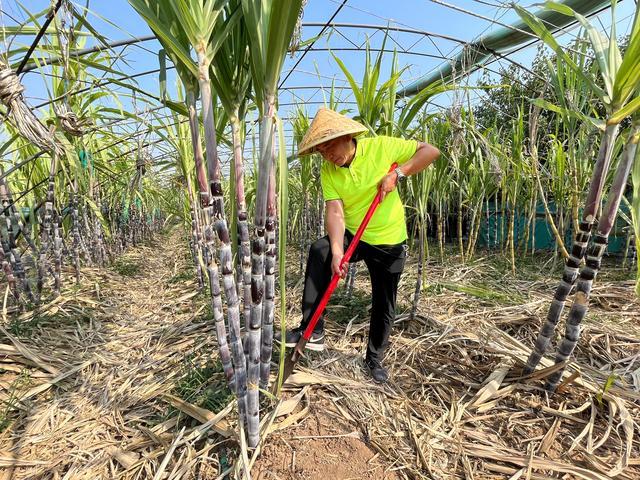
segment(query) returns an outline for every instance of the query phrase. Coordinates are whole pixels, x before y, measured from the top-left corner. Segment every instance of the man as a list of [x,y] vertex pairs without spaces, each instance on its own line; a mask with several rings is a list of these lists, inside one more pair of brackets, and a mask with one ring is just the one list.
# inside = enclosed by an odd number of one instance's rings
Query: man
[[[382,365],[395,315],[397,286],[405,263],[407,234],[404,209],[395,186],[408,176],[417,174],[436,160],[440,153],[438,149],[426,143],[387,137],[356,139],[356,136],[367,131],[366,127],[332,110],[320,108],[298,148],[298,156],[319,152],[324,159],[321,171],[321,183],[326,206],[326,223],[328,235],[314,242],[311,247],[306,268],[302,307],[303,320],[299,327],[286,333],[286,346],[294,347],[312,316],[333,275],[337,273],[344,279],[349,265],[340,265],[345,252],[378,190],[382,192],[382,201],[370,221],[351,259],[352,263],[363,259],[370,273],[372,288],[372,307],[368,343],[365,362],[375,382],[383,383],[388,380],[388,372]],[[324,349],[324,321],[321,317],[306,348],[317,351]],[[389,173],[390,165],[397,163],[398,167]]]

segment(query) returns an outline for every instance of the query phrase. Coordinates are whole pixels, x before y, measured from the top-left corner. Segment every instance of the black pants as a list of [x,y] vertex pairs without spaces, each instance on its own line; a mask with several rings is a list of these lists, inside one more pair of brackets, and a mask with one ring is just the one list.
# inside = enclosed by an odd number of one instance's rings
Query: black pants
[[[404,243],[392,245],[371,245],[361,240],[350,260],[350,264],[363,259],[369,271],[372,287],[372,306],[368,345],[366,359],[375,364],[382,362],[395,316],[396,297],[399,280],[404,267],[406,252]],[[302,328],[306,327],[331,280],[331,262],[332,258],[329,237],[325,236],[313,243],[310,248],[305,275],[305,283],[302,302]],[[346,251],[353,235],[347,231],[345,237],[344,250]],[[324,327],[324,320],[321,316],[314,330],[319,333]]]

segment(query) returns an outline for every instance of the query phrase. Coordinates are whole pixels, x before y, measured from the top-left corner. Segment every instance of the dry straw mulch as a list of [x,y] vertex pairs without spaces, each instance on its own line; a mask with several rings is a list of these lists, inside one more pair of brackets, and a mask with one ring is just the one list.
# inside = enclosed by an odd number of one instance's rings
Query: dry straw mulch
[[[150,246],[138,246],[118,261],[137,266],[131,271],[112,269],[84,269],[81,287],[69,287],[56,301],[18,319],[7,318],[0,333],[0,393],[4,402],[0,440],[0,479],[181,479],[247,475],[244,463],[253,465],[254,478],[306,478],[293,466],[325,440],[354,447],[373,474],[359,478],[541,478],[640,479],[638,433],[640,413],[640,302],[632,296],[632,281],[598,278],[583,336],[559,393],[548,398],[542,388],[545,376],[555,367],[549,358],[530,379],[519,375],[547,308],[557,278],[534,266],[515,278],[496,267],[497,259],[480,259],[463,266],[452,260],[430,264],[427,284],[415,319],[407,316],[414,281],[415,265],[408,265],[400,288],[398,316],[387,361],[393,380],[385,387],[373,384],[365,374],[361,358],[366,345],[369,294],[365,274],[360,274],[351,300],[339,291],[328,311],[328,350],[309,356],[291,378],[279,407],[265,405],[263,448],[250,458],[239,453],[233,402],[211,410],[179,397],[179,385],[190,375],[187,366],[198,366],[217,356],[206,299],[186,277],[188,258],[178,230]],[[290,278],[288,322],[296,324],[301,288],[297,278]],[[315,470],[319,478],[335,478],[335,465],[356,461],[337,449],[334,463],[320,462],[327,471]],[[286,452],[276,446],[296,450],[277,474],[262,474]],[[337,426],[329,432],[308,427],[315,423]],[[354,470],[343,469],[352,479]]]
[[[1,392],[5,405],[4,417],[7,424],[0,436],[0,479],[40,478],[64,479],[167,478],[193,478],[193,473],[205,469],[218,470],[214,460],[209,460],[206,454],[236,434],[225,417],[233,410],[231,404],[216,415],[204,409],[199,409],[172,394],[185,371],[185,360],[199,351],[203,354],[215,351],[215,340],[211,336],[211,327],[204,316],[206,302],[200,298],[194,281],[172,281],[188,268],[179,231],[151,246],[138,246],[117,261],[115,269],[83,268],[81,287],[68,287],[59,298],[38,310],[8,321],[0,331]],[[197,419],[197,427],[184,421],[185,415],[170,415],[172,410]],[[216,434],[196,446],[196,439],[206,438],[208,431]]]
[[496,269],[502,259],[493,257],[462,265],[451,259],[428,266],[428,282],[415,319],[408,316],[415,278],[415,265],[408,266],[399,291],[400,311],[387,362],[393,379],[385,388],[373,385],[365,374],[361,358],[366,346],[368,289],[366,274],[359,275],[352,299],[340,298],[329,308],[329,313],[328,351],[311,357],[307,367],[299,370],[290,381],[294,386],[315,385],[314,395],[322,396],[341,416],[360,428],[362,437],[389,462],[388,470],[410,478],[535,478],[640,479],[639,421],[640,417],[640,302],[633,294],[633,281],[614,278],[631,276],[631,272],[616,268],[607,270],[594,287],[591,308],[577,349],[558,393],[549,397],[543,389],[544,378],[555,370],[552,359],[544,359],[539,370],[527,379],[520,376],[534,339],[542,323],[559,276],[533,261],[524,273],[514,278],[505,266]]

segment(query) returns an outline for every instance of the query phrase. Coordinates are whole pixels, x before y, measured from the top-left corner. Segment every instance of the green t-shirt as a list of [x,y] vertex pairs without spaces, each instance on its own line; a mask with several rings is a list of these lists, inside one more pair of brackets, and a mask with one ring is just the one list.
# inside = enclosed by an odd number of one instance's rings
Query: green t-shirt
[[[356,232],[377,192],[378,183],[388,172],[391,165],[395,162],[401,165],[410,159],[416,152],[418,143],[414,141],[382,136],[371,138],[358,139],[355,156],[348,168],[340,167],[324,160],[321,170],[321,183],[325,201],[340,199],[343,203],[346,229],[353,234]],[[373,245],[387,245],[401,243],[407,239],[406,224],[404,210],[397,188],[387,195],[378,207],[363,234],[362,240]]]

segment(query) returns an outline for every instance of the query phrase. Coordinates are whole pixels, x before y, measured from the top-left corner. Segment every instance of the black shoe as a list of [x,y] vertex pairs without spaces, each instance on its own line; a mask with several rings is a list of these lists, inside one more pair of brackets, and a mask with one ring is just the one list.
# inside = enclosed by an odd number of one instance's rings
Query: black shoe
[[[325,347],[324,342],[324,332],[316,332],[314,331],[306,345],[306,349],[313,351],[323,351]],[[304,332],[304,328],[299,327],[294,329],[286,331],[285,338],[285,346],[291,348],[295,347]]]
[[374,382],[381,384],[387,383],[389,379],[389,374],[387,369],[383,367],[380,363],[369,360],[365,360],[365,364]]

